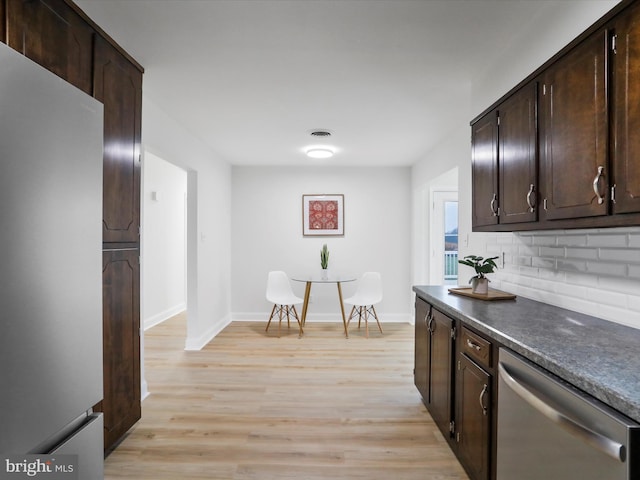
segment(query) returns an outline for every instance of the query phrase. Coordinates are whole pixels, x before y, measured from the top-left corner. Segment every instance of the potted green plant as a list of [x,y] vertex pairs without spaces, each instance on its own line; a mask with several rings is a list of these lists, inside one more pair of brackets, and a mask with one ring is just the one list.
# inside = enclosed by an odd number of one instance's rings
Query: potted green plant
[[328,244],[324,244],[321,250],[320,255],[320,259],[322,271],[322,276],[324,279],[328,278],[328,273],[329,251],[327,245]]
[[489,280],[486,276],[487,274],[492,273],[498,268],[495,262],[495,260],[499,258],[498,256],[487,258],[486,259],[480,256],[472,255],[463,257],[465,258],[457,261],[459,263],[474,268],[476,275],[470,278],[469,282],[472,286],[473,293],[486,295],[488,292],[488,284]]

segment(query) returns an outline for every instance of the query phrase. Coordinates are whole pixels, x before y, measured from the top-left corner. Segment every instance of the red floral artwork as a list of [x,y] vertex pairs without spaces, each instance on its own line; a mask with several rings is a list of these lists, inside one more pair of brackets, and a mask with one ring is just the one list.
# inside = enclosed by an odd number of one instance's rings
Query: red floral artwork
[[338,230],[338,201],[332,200],[311,200],[309,203],[309,230]]

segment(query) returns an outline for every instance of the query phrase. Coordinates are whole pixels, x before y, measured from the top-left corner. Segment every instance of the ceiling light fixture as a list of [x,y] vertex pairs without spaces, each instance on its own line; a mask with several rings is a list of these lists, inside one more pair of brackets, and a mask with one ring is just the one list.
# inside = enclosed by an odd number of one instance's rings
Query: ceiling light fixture
[[306,155],[311,158],[322,159],[329,158],[334,155],[334,151],[328,148],[322,147],[313,147],[306,150]]

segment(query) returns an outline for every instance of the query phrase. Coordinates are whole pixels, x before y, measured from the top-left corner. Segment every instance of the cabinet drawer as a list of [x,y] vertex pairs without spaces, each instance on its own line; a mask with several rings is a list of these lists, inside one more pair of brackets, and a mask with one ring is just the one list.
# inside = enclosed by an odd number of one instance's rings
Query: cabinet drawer
[[462,327],[461,340],[461,351],[486,368],[491,368],[492,350],[492,345],[489,341],[465,328],[467,327]]

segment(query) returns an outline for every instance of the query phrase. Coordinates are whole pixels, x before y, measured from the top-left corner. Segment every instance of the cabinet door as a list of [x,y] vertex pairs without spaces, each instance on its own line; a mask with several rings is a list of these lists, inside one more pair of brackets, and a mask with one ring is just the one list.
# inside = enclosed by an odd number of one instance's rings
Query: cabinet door
[[453,377],[453,343],[452,332],[454,321],[435,309],[432,309],[431,336],[430,386],[430,393],[429,410],[435,422],[447,439],[451,436],[450,424],[452,419]]
[[613,101],[613,159],[615,191],[614,213],[623,213],[640,212],[640,137],[638,133],[640,129],[640,4],[635,3],[615,20],[616,49],[612,59],[614,84]]
[[430,360],[429,356],[430,350],[430,338],[429,327],[431,306],[422,300],[416,297],[415,308],[415,351],[414,374],[414,382],[425,403],[429,403],[429,377],[428,373],[430,365]]
[[496,225],[498,221],[498,159],[497,142],[498,138],[497,113],[493,110],[472,125],[472,189],[473,195],[472,202],[472,227],[481,226]]
[[90,95],[92,90],[93,29],[63,0],[6,0],[8,45]]
[[491,402],[492,380],[491,376],[478,366],[465,355],[459,354],[458,364],[456,412],[456,440],[458,447],[458,457],[472,479],[477,480],[487,480],[489,476],[490,447],[491,443]]
[[534,83],[524,87],[504,101],[498,108],[499,114],[498,141],[499,175],[499,198],[500,206],[499,223],[504,224],[537,221],[537,122],[536,107],[537,87]]
[[608,122],[607,115],[607,52],[607,32],[600,31],[583,41],[555,63],[543,74],[542,97],[543,118],[542,137],[544,143],[542,169],[544,173],[544,197],[546,201],[546,219],[560,219],[586,217],[608,214],[606,200],[608,188],[607,153]]
[[141,416],[140,363],[140,309],[139,298],[140,288],[139,249],[103,251],[103,329],[104,381],[104,399],[99,409],[104,412],[105,447],[107,451]]
[[104,185],[103,220],[103,242],[139,242],[140,208],[140,160],[141,116],[142,73],[114,48],[99,36],[96,40],[95,59],[94,97],[104,103],[104,160],[103,181]]

